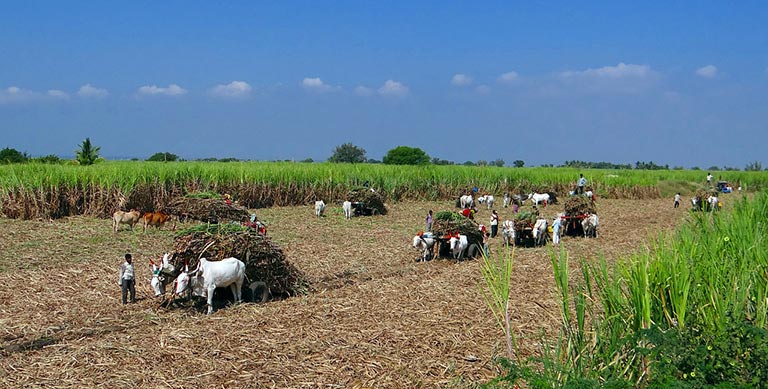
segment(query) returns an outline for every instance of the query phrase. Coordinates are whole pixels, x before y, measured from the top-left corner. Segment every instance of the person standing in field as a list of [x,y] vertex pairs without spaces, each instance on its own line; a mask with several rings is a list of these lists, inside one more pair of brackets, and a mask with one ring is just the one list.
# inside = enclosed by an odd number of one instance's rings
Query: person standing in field
[[582,175],[584,174],[580,174],[580,178],[578,179],[577,186],[577,193],[580,194],[584,194],[584,189],[587,183],[587,179]]
[[432,227],[433,223],[433,211],[431,210],[429,210],[427,215],[426,218],[426,227],[425,231],[427,232],[431,232]]
[[678,208],[680,204],[681,199],[681,195],[679,192],[675,195],[674,200],[674,208]]
[[132,255],[129,253],[125,253],[125,262],[120,266],[119,277],[119,285],[121,286],[122,296],[122,303],[124,306],[127,302],[127,297],[129,290],[131,303],[135,303],[135,278],[134,267],[132,263]]
[[560,240],[560,234],[561,224],[562,222],[561,217],[556,215],[553,220],[552,226],[552,230],[553,236],[552,235],[553,243],[555,245],[559,244]]
[[503,207],[506,208],[507,208],[510,202],[510,198],[508,193],[504,193],[503,202]]
[[713,177],[711,174],[712,173],[707,173],[706,180],[707,185],[710,186],[711,186]]
[[498,222],[499,218],[496,210],[493,210],[491,216],[490,215],[491,234],[491,238],[495,238],[498,232]]

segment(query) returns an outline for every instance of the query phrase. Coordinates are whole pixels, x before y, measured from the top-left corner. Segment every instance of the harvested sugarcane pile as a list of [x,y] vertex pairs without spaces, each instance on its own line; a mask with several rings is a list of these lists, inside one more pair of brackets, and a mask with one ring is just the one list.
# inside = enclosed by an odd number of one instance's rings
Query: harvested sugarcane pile
[[220,197],[214,198],[209,198],[188,196],[178,197],[170,202],[164,209],[167,213],[186,218],[190,218],[205,222],[234,221],[240,222],[245,218],[249,217],[249,211],[244,207],[234,204],[228,204],[226,200]]
[[347,198],[353,205],[356,215],[364,215],[368,216],[373,215],[387,215],[387,210],[384,204],[386,199],[381,193],[377,192],[370,188],[362,187],[349,191]]
[[587,214],[587,213],[592,214],[597,213],[596,207],[594,202],[586,196],[582,196],[576,195],[568,198],[564,203],[564,211],[567,217],[572,217]]
[[287,261],[283,252],[269,237],[260,234],[254,229],[234,224],[210,224],[196,226],[180,232],[175,238],[172,264],[178,269],[182,269],[186,260],[190,270],[196,269],[200,256],[212,261],[232,257],[238,258],[246,264],[246,275],[251,282],[258,281],[265,282],[273,297],[286,297],[304,294],[308,291],[309,284],[304,274]]
[[700,188],[694,192],[693,197],[695,201],[693,205],[693,210],[699,210],[710,211],[712,207],[708,200],[711,197],[718,197],[718,194],[716,190],[712,188]]
[[482,247],[483,237],[478,224],[473,220],[467,218],[457,212],[443,211],[435,214],[432,230],[437,237],[440,237],[457,232],[462,235],[466,235],[470,246],[474,243]]
[[532,229],[535,223],[539,216],[538,212],[535,210],[530,211],[521,211],[514,214],[514,225],[516,233],[519,235],[526,229]]
[[584,237],[584,231],[582,223],[587,214],[596,214],[597,212],[595,204],[591,199],[585,196],[576,195],[568,198],[564,203],[565,221],[564,219],[563,234],[569,236],[575,236]]

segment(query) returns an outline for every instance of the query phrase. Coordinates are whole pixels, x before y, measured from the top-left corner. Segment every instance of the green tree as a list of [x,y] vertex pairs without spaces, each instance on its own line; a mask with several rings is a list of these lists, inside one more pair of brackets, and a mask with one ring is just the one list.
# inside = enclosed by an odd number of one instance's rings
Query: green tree
[[36,157],[34,161],[42,163],[51,164],[56,164],[61,163],[61,158],[55,155],[51,154],[45,156],[37,158]]
[[0,151],[0,163],[5,164],[26,162],[30,158],[26,153],[22,153],[15,149],[6,147]]
[[430,157],[422,150],[423,149],[405,146],[399,146],[390,150],[389,150],[383,159],[383,164],[404,165],[425,165],[430,163]]
[[521,168],[524,167],[525,163],[523,160],[518,160],[520,159],[513,161],[513,166],[517,168]]
[[147,159],[147,161],[166,162],[176,161],[180,160],[179,156],[168,152],[159,152],[152,155],[152,156]]
[[366,162],[366,152],[363,148],[356,146],[351,143],[345,143],[340,145],[335,148],[332,156],[328,160],[329,162],[338,163],[362,163]]
[[746,165],[744,170],[747,171],[759,171],[763,170],[762,167],[762,165],[760,161],[755,161],[751,162]]
[[505,163],[505,161],[504,160],[499,158],[493,161],[492,164],[498,167],[504,167]]
[[82,165],[92,165],[99,159],[99,155],[100,147],[93,146],[90,140],[90,138],[86,138],[81,144],[79,150],[75,150],[76,154],[76,160]]

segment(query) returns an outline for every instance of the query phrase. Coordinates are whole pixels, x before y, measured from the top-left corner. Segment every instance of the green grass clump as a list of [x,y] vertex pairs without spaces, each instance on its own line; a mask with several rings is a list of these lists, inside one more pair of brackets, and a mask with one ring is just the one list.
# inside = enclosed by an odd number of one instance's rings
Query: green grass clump
[[544,347],[539,358],[519,363],[506,362],[501,366],[507,371],[493,383],[511,383],[522,379],[532,387],[659,387],[758,387],[768,381],[768,237],[768,193],[760,193],[753,201],[742,197],[730,212],[692,214],[690,221],[673,234],[659,236],[649,249],[618,261],[611,270],[604,259],[595,264],[583,263],[581,282],[569,284],[567,255],[552,253],[552,261],[562,316],[562,331],[558,342]]

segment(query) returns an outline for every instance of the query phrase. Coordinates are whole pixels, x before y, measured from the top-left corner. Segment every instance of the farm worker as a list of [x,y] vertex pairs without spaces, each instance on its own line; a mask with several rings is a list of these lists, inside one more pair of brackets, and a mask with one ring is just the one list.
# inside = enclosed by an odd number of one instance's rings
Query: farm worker
[[503,203],[503,207],[506,208],[507,208],[510,202],[510,198],[508,193],[504,193]]
[[674,200],[674,208],[678,208],[681,200],[681,195],[679,192],[675,195]]
[[464,208],[461,213],[464,217],[471,218],[472,214],[472,212],[468,206]]
[[580,178],[578,180],[577,185],[578,191],[577,189],[578,194],[584,194],[584,187],[585,187],[587,183],[587,179],[582,175],[584,174],[580,174]]
[[491,238],[495,238],[498,232],[498,220],[499,218],[496,210],[493,210],[490,218],[491,232]]
[[119,285],[121,286],[122,296],[122,302],[125,306],[127,302],[127,295],[129,290],[130,292],[131,303],[135,303],[135,278],[134,267],[132,263],[132,257],[130,253],[125,253],[125,262],[120,266],[119,277]]
[[486,257],[489,257],[490,255],[489,244],[489,238],[490,234],[489,233],[485,233],[483,237],[483,250]]
[[711,186],[712,181],[713,177],[711,174],[712,173],[707,173],[706,180],[707,185],[710,186]]
[[426,227],[425,231],[430,232],[431,232],[433,221],[433,211],[431,210],[429,210],[427,215],[426,218]]
[[512,209],[513,213],[517,213],[519,209],[519,205],[517,203],[513,203],[512,205]]
[[555,216],[553,220],[552,227],[551,225],[553,236],[553,244],[557,245],[558,244],[559,244],[560,239],[561,219],[559,216]]

